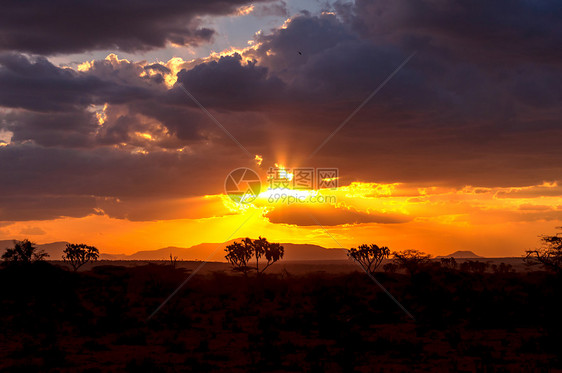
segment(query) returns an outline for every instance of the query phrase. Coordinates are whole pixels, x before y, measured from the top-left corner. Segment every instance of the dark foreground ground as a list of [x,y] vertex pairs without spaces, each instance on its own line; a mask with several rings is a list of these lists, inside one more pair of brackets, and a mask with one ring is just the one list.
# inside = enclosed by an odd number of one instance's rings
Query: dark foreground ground
[[[282,274],[287,271],[294,275],[307,274],[314,272],[324,272],[334,274],[346,274],[354,272],[361,272],[361,268],[351,259],[346,260],[337,260],[291,261],[283,260],[272,265],[267,271],[268,274]],[[512,270],[525,272],[533,268],[525,265],[521,257],[505,257],[499,258],[456,259],[459,267],[465,262],[479,262],[487,264],[487,270],[493,272],[493,265],[499,266],[503,263],[511,267]],[[108,265],[130,267],[134,267],[149,264],[158,264],[163,265],[170,264],[170,260],[99,260],[99,261],[85,264],[79,271],[87,271],[91,270],[95,267]],[[219,271],[230,272],[232,267],[228,262],[207,262],[198,273],[203,274],[209,274]],[[176,268],[184,268],[190,272],[200,266],[201,261],[187,261],[179,260],[175,263]],[[71,269],[70,265],[60,260],[49,261],[59,266]],[[377,271],[383,271],[383,266],[388,263],[392,263],[392,259],[384,259]],[[436,264],[440,263],[440,259],[432,259],[431,261]]]
[[73,273],[57,265],[40,262],[25,266],[0,268],[2,291],[0,310],[0,370],[8,372],[28,371],[203,372],[211,371],[240,372],[311,372],[474,371],[493,372],[516,371],[562,371],[562,280],[545,272],[494,272],[477,273],[433,267],[412,276],[399,273],[378,273],[377,278],[417,319],[412,320],[364,274],[358,272],[340,273],[316,272],[293,274],[288,270],[263,276],[247,278],[226,272],[208,272],[194,276],[178,294],[149,322],[146,317],[189,275],[189,270],[162,264],[131,266],[100,265],[83,272]]

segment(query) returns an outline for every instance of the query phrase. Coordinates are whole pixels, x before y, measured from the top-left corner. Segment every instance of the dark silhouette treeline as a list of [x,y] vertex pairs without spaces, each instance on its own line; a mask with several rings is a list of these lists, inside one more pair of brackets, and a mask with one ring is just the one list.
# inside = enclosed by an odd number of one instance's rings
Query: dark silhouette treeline
[[[0,282],[3,286],[0,308],[0,343],[2,353],[0,371],[117,371],[134,372],[215,371],[244,372],[287,371],[338,372],[417,371],[546,371],[562,369],[562,352],[558,346],[562,329],[562,275],[553,266],[537,267],[535,271],[516,272],[506,265],[486,270],[470,261],[459,264],[454,260],[430,261],[420,252],[402,253],[387,271],[375,273],[379,282],[415,316],[415,323],[361,271],[345,274],[318,272],[303,275],[258,273],[222,272],[195,276],[148,322],[147,317],[190,273],[171,264],[150,264],[134,267],[99,265],[87,271],[72,271],[31,256],[29,261],[6,260],[0,271]],[[387,247],[365,245],[363,255],[360,248],[349,252],[372,269],[379,261],[368,256],[388,255]],[[555,258],[556,249],[547,258]]]

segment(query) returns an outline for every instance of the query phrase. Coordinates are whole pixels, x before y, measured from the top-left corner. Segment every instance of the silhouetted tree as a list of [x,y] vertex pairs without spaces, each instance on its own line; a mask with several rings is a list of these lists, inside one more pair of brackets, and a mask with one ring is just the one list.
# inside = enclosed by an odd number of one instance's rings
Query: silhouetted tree
[[393,258],[397,265],[401,268],[406,270],[410,275],[414,275],[416,273],[420,270],[422,266],[428,264],[431,257],[431,255],[425,253],[417,250],[406,250],[399,252],[393,252]]
[[[529,265],[542,265],[545,269],[560,273],[562,272],[562,231],[552,236],[541,235],[542,247],[534,250],[526,250],[526,254],[524,261]],[[557,229],[562,230],[562,227],[557,227]]]
[[349,249],[347,255],[351,258],[358,262],[364,270],[372,274],[385,258],[388,258],[390,255],[390,249],[385,246],[380,247],[374,244],[369,245],[365,244],[361,244],[358,248],[353,248]]
[[99,252],[97,248],[83,244],[67,244],[63,252],[63,260],[70,263],[75,272],[82,266],[90,261],[96,261],[99,256]]
[[172,253],[170,253],[170,263],[171,267],[175,269],[177,265],[177,263],[178,257],[176,256],[172,256]]
[[[267,239],[260,236],[258,239],[253,241],[252,244],[254,251],[254,255],[256,259],[256,269],[255,267],[257,273],[262,273],[270,266],[282,258],[284,254],[284,247],[277,243],[271,243],[267,241]],[[265,266],[260,270],[259,267],[259,261],[263,256],[266,260]]]
[[248,261],[252,258],[253,254],[253,250],[252,243],[251,239],[247,238],[243,239],[241,243],[235,241],[230,245],[227,246],[225,250],[227,253],[225,257],[229,263],[233,266],[233,270],[237,271],[242,272],[246,275],[252,268],[248,266]]
[[46,253],[38,250],[34,243],[29,241],[28,239],[25,239],[21,241],[14,241],[14,248],[8,248],[4,254],[2,255],[2,259],[6,262],[31,263],[29,262],[45,260],[43,258],[50,256]]
[[388,273],[395,273],[398,269],[398,265],[394,263],[385,263],[387,264],[383,265],[383,270]]
[[[235,271],[241,271],[246,275],[249,271],[254,270],[259,274],[264,272],[268,267],[282,258],[284,254],[284,248],[280,244],[268,242],[266,238],[259,237],[257,240],[252,240],[248,238],[243,239],[241,243],[235,241],[230,245],[227,246],[225,250],[228,253],[224,256],[232,266]],[[265,258],[266,262],[264,267],[263,265],[260,271],[259,263],[261,258]],[[253,257],[255,260],[255,267],[250,266],[249,263]]]
[[485,262],[468,260],[462,263],[461,262],[460,269],[461,271],[475,273],[484,273],[487,269],[489,267],[489,263]]
[[454,257],[449,257],[447,258],[441,258],[440,262],[443,267],[451,269],[456,269],[457,267],[457,263]]
[[515,272],[511,264],[502,263],[498,264],[500,265],[493,264],[491,267],[494,273],[498,274],[502,274]]

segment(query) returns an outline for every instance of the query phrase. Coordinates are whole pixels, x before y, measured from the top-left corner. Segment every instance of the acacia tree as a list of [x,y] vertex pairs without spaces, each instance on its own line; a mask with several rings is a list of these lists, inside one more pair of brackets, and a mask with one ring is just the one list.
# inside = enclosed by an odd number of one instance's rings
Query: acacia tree
[[231,244],[226,246],[225,250],[227,253],[225,257],[229,263],[233,266],[233,270],[243,272],[245,276],[252,268],[248,266],[248,262],[249,262],[253,255],[253,248],[251,244],[252,243],[251,239],[247,238],[242,240],[240,243],[235,241]]
[[70,263],[75,272],[82,266],[90,261],[96,261],[99,256],[99,252],[97,248],[92,246],[89,246],[85,244],[67,244],[63,252],[63,260]]
[[172,253],[170,253],[170,263],[171,267],[175,269],[177,265],[178,256],[172,256]]
[[[542,245],[540,248],[533,250],[526,250],[526,254],[524,261],[529,265],[542,265],[545,269],[553,271],[558,273],[562,273],[562,231],[552,236],[543,235],[541,238]],[[562,230],[562,227],[557,227],[557,229]]]
[[453,257],[448,257],[446,258],[441,258],[440,262],[442,266],[449,269],[453,269],[453,270],[457,268],[457,263],[455,258]]
[[385,263],[387,264],[383,265],[383,270],[388,273],[395,273],[397,270],[398,269],[398,265],[394,263]]
[[[257,273],[262,273],[270,266],[274,263],[281,259],[284,255],[284,247],[277,243],[271,243],[267,241],[267,239],[260,236],[258,240],[254,240],[252,243],[254,250],[254,255],[256,258],[256,269],[255,267]],[[265,266],[260,270],[259,267],[259,261],[263,256],[266,260]]]
[[365,271],[369,273],[373,274],[379,265],[382,263],[383,259],[390,257],[390,249],[385,246],[380,247],[374,244],[369,245],[365,244],[361,244],[358,248],[353,248],[349,249],[347,255],[351,258],[358,262]]
[[422,266],[429,263],[429,259],[431,258],[431,255],[425,253],[417,250],[406,250],[402,251],[393,253],[393,258],[399,267],[404,269],[412,276],[419,271]]
[[28,240],[29,239],[25,239],[21,241],[14,241],[14,248],[8,248],[4,254],[2,255],[2,259],[6,262],[29,263],[35,261],[40,261],[49,256],[47,253],[38,250],[34,243]]
[[[241,243],[236,242],[236,241],[226,247],[225,251],[227,251],[225,258],[229,261],[236,271],[242,271],[246,276],[249,271],[254,270],[259,274],[263,273],[268,267],[282,258],[284,254],[284,248],[278,243],[271,243],[266,240],[268,239],[260,237],[256,240],[252,240],[248,238],[243,239]],[[260,258],[265,258],[266,262],[260,270]],[[248,266],[252,258],[255,258],[255,267]]]
[[460,270],[465,272],[478,273],[485,273],[489,266],[489,263],[475,260],[467,260],[460,265]]

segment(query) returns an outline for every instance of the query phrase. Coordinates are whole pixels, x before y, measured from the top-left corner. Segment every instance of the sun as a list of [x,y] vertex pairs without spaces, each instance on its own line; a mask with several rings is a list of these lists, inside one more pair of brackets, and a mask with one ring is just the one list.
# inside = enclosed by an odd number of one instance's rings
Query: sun
[[311,188],[301,188],[295,187],[294,179],[295,175],[290,169],[279,163],[275,163],[274,172],[270,172],[267,177],[267,182],[264,190],[260,192],[253,204],[262,206],[269,204],[273,204],[281,202],[291,201],[302,201],[310,198],[310,197],[318,195],[318,191]]

